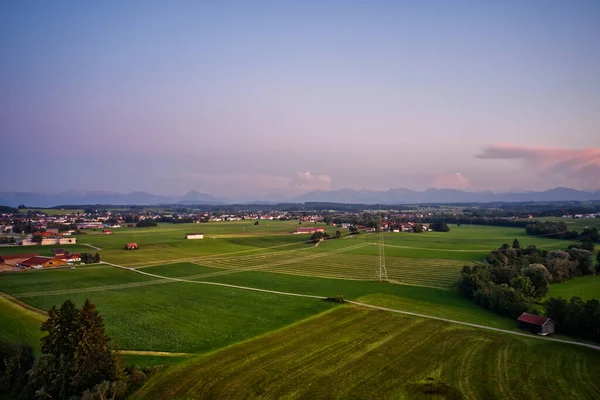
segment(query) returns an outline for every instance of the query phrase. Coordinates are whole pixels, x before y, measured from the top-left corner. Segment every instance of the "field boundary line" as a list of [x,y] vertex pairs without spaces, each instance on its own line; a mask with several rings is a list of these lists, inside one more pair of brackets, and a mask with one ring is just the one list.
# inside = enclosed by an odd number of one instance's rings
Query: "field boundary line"
[[25,310],[39,315],[47,318],[48,314],[46,311],[39,309],[24,302],[15,297],[12,296],[4,292],[0,291],[0,297],[13,304]]
[[596,345],[585,343],[546,337],[518,332],[471,323],[423,314],[384,307],[350,300],[346,300],[347,303],[370,308],[407,315],[453,323],[471,327],[489,330],[521,336],[529,338],[555,342],[576,345],[586,347],[600,351],[600,345]]
[[[396,313],[441,321],[455,324],[483,329],[535,339],[585,347],[600,351],[600,345],[596,345],[585,343],[539,336],[476,324],[423,314],[384,307],[369,304],[351,300],[346,300],[347,303],[369,308]],[[180,282],[212,285],[252,291],[291,296],[324,300],[328,297],[312,295],[277,291],[215,282],[197,281],[193,281],[184,279],[167,277],[149,273],[132,268],[122,266],[106,262],[100,262],[119,268],[150,276],[161,279],[165,279]]]

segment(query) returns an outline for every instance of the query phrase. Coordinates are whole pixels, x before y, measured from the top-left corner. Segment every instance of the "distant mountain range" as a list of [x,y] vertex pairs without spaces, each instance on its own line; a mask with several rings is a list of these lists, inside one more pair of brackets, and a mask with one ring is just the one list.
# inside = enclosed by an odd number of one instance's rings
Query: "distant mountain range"
[[60,205],[86,205],[96,204],[119,205],[148,205],[171,204],[191,205],[198,204],[262,204],[320,202],[374,204],[454,203],[489,202],[515,202],[582,201],[600,200],[600,191],[583,191],[567,188],[556,188],[539,192],[518,192],[496,193],[490,191],[476,192],[448,189],[429,189],[422,191],[400,188],[384,191],[346,189],[327,191],[312,191],[299,196],[287,198],[283,196],[243,198],[232,198],[218,197],[192,190],[181,196],[160,196],[138,191],[126,194],[114,192],[91,191],[82,193],[78,192],[64,192],[52,194],[29,192],[0,192],[0,205],[16,206],[23,204],[29,207],[52,207]]

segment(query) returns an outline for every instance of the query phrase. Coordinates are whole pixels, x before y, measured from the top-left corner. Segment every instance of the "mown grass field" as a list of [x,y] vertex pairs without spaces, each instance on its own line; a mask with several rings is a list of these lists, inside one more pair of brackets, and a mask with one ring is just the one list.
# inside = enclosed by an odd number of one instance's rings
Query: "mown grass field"
[[131,398],[138,399],[191,398],[262,398],[266,399],[287,398],[329,399],[333,398],[460,399],[590,399],[600,396],[600,383],[596,378],[600,372],[600,352],[587,349],[487,331],[436,321],[349,306],[344,306],[275,333],[170,367],[156,375]]

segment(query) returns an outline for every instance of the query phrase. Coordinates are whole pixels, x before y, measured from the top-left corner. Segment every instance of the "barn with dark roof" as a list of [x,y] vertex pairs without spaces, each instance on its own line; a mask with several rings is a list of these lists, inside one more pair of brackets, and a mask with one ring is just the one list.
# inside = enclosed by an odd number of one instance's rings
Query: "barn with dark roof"
[[555,323],[552,319],[545,317],[532,314],[524,312],[518,319],[519,327],[520,329],[527,330],[540,335],[546,335],[554,333],[555,328]]

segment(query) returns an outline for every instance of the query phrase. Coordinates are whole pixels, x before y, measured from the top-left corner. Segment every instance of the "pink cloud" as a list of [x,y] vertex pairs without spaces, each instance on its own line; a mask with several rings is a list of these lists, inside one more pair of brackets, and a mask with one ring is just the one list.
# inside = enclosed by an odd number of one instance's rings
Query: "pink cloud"
[[465,176],[458,172],[456,173],[450,173],[438,174],[435,178],[432,185],[436,188],[445,189],[467,189],[470,185],[470,181]]
[[508,144],[497,144],[486,148],[476,158],[486,159],[521,160],[525,168],[532,169],[544,178],[562,178],[564,183],[570,186],[591,189],[600,189],[600,148],[572,149],[529,146],[520,146]]
[[304,191],[323,190],[327,190],[331,189],[331,177],[327,175],[323,175],[313,174],[309,172],[299,172],[296,177],[294,182],[294,186],[298,189]]

